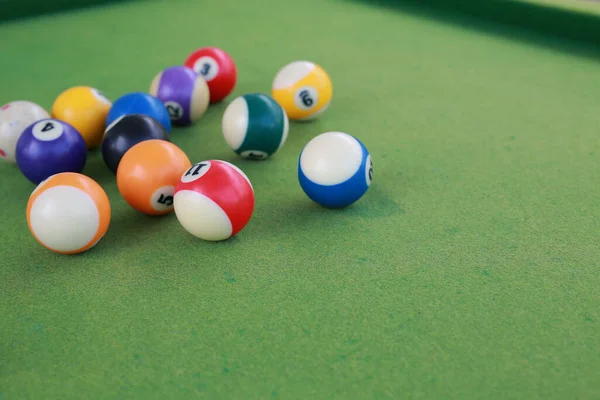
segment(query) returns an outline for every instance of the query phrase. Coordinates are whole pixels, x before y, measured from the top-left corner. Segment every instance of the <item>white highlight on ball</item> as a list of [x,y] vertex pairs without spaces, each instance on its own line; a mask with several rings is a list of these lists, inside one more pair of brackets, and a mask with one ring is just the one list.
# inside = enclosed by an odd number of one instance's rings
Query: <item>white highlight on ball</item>
[[41,141],[52,141],[57,139],[63,134],[64,130],[62,124],[55,120],[51,119],[47,119],[36,123],[32,129],[32,133],[35,138]]
[[111,124],[109,124],[105,130],[105,134],[107,132],[120,122],[127,114],[124,114],[115,119]]
[[108,105],[112,105],[112,103],[102,92],[95,88],[91,88],[91,91],[94,96],[99,100],[104,103]]
[[345,181],[352,177],[359,169],[362,161],[363,151],[358,141],[350,135],[342,132],[326,132],[315,137],[304,147],[300,159],[300,166],[305,176],[310,180],[317,184],[326,185],[334,185]]
[[198,74],[206,81],[210,81],[214,79],[217,75],[219,71],[219,66],[215,59],[209,56],[200,57],[194,64],[193,70]]
[[292,86],[310,74],[315,68],[315,64],[309,61],[295,61],[284,66],[277,74],[274,79],[272,87],[274,90],[283,89]]
[[63,252],[69,252],[81,249],[93,240],[98,231],[100,222],[99,212],[95,202],[87,193],[77,188],[69,186],[57,186],[48,189],[39,195],[32,205],[29,218],[33,233],[42,243],[52,249]]
[[183,190],[175,194],[174,203],[175,213],[178,220],[184,229],[193,235],[204,240],[211,241],[225,240],[231,236],[233,230],[231,222],[225,212],[211,199],[195,191]]
[[237,150],[243,143],[245,139],[249,122],[249,112],[247,103],[244,97],[240,96],[231,102],[228,106],[222,118],[222,132],[226,142],[232,149]]

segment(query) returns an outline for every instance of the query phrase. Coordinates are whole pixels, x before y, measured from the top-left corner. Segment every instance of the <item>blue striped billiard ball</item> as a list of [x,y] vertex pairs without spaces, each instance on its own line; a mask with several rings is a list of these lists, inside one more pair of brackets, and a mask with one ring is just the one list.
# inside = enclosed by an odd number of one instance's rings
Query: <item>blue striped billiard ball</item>
[[58,173],[67,172],[81,173],[86,165],[88,150],[83,136],[71,125],[63,121],[51,118],[47,118],[34,123],[25,129],[19,138],[16,148],[16,161],[19,168],[26,178],[32,182],[38,184],[49,177]]
[[308,197],[322,206],[328,208],[341,208],[349,206],[361,198],[367,191],[371,184],[373,177],[373,167],[371,157],[367,149],[362,142],[353,136],[342,132],[326,132],[315,137],[305,146],[300,155],[298,163],[298,178],[301,187]]

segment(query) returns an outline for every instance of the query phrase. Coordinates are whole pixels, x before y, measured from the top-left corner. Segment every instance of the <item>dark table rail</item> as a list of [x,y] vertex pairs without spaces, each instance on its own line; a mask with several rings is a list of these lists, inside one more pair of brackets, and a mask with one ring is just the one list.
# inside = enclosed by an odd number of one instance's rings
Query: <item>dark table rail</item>
[[35,17],[46,14],[87,7],[97,6],[105,4],[133,1],[136,0],[0,0],[0,22],[8,21],[25,18]]
[[[406,9],[416,12],[425,8],[439,12],[447,12],[471,16],[481,20],[493,21],[498,23],[521,27],[525,29],[548,35],[557,36],[568,39],[587,42],[596,45],[600,45],[600,3],[597,4],[598,12],[589,12],[566,6],[556,6],[521,0],[356,0],[375,5]],[[590,3],[590,1],[581,0],[583,2]]]

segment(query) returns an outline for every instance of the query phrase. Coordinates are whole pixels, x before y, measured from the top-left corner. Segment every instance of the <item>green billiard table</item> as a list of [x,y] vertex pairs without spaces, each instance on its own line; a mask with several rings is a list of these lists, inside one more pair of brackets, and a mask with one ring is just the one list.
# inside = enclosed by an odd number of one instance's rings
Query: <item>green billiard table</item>
[[[76,84],[96,87],[112,100],[131,91],[147,91],[154,75],[167,66],[180,64],[197,47],[216,46],[230,52],[238,67],[238,81],[233,93],[190,127],[174,128],[170,138],[195,162],[216,158],[234,163],[250,177],[256,196],[254,215],[243,231],[226,242],[204,242],[187,233],[172,214],[154,218],[135,212],[120,196],[115,179],[97,150],[90,151],[84,173],[100,184],[108,195],[112,211],[109,231],[91,251],[69,256],[53,253],[37,243],[26,226],[25,207],[34,187],[13,164],[0,163],[0,399],[487,399],[600,399],[600,4],[580,1],[400,1],[373,2],[332,0],[276,1],[156,0],[77,5],[35,13],[38,1],[14,1],[19,7],[2,2],[8,17],[0,25],[0,103],[27,99],[49,109],[59,92]],[[333,102],[315,122],[291,122],[288,140],[278,153],[264,161],[243,160],[228,148],[221,131],[222,112],[237,95],[254,92],[269,93],[275,73],[289,61],[312,59],[328,72],[333,82]],[[348,208],[330,211],[315,204],[301,191],[297,176],[298,155],[309,139],[329,130],[354,134],[370,151],[374,165],[373,183],[364,197]]]

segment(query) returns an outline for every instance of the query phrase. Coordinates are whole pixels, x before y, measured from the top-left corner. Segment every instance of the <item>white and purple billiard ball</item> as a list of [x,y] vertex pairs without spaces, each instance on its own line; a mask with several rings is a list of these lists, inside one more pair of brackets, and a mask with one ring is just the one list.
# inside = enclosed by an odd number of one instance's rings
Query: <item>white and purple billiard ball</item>
[[300,155],[298,163],[298,177],[300,185],[303,190],[310,199],[326,208],[341,208],[346,207],[357,201],[366,193],[370,186],[373,178],[373,166],[371,157],[367,149],[362,142],[353,136],[342,132],[326,132],[315,137],[305,146]]
[[32,182],[38,184],[52,175],[63,172],[72,172],[81,173],[87,162],[87,146],[82,136],[74,127],[67,123],[56,119],[48,118],[34,123],[25,129],[18,140],[16,148],[16,161],[19,168],[26,178]]
[[193,123],[200,119],[205,113],[209,105],[210,95],[208,86],[205,80],[190,68],[183,66],[173,66],[163,70],[156,75],[151,84],[149,92],[163,102],[168,111],[173,124],[183,126]]
[[0,158],[7,162],[12,163],[16,162],[15,152],[18,139],[26,128],[35,122],[46,118],[50,118],[50,114],[38,104],[28,101],[13,101],[0,107]]
[[175,189],[173,203],[175,213],[178,220],[184,229],[194,236],[207,241],[218,241],[225,240],[237,234],[247,225],[253,213],[255,202],[254,191],[249,179],[239,168],[228,162],[219,160],[209,160],[193,164],[182,176]]

